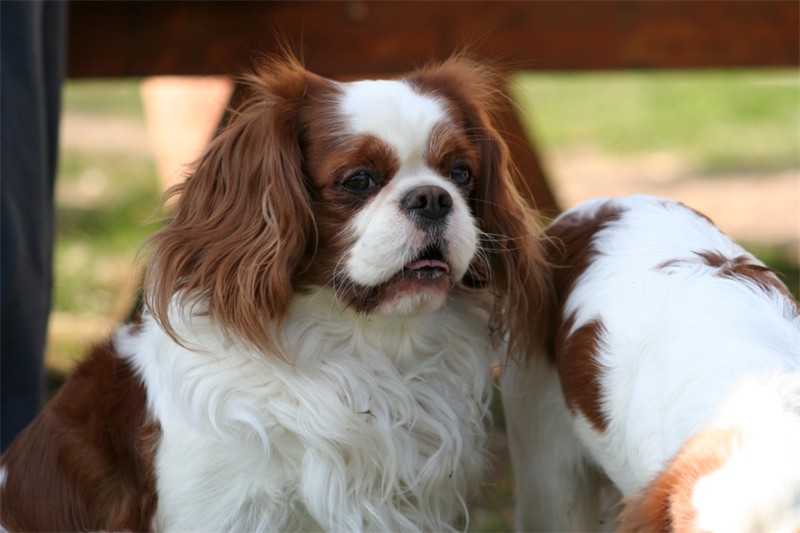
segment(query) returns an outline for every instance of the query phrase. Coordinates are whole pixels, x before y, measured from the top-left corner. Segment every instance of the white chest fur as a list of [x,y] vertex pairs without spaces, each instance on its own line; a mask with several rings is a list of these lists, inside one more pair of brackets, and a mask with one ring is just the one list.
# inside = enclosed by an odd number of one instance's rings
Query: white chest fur
[[143,331],[133,337],[118,336],[119,349],[137,366],[146,384],[150,408],[163,429],[156,462],[158,493],[157,530],[370,530],[447,529],[464,510],[466,496],[476,486],[484,465],[485,425],[490,391],[489,312],[486,295],[455,292],[452,305],[426,316],[400,317],[358,315],[339,309],[327,291],[297,297],[282,326],[284,357],[253,352],[225,340],[213,324],[198,316],[179,334],[202,350],[189,350],[178,345],[147,318]]

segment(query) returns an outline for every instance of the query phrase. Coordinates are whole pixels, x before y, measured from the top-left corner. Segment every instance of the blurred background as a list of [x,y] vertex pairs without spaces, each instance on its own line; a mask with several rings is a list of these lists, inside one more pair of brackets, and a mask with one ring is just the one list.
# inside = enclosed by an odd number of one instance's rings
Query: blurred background
[[[800,73],[796,65],[787,67],[675,69],[522,69],[513,76],[510,90],[525,129],[532,139],[558,206],[564,209],[591,197],[645,192],[678,199],[708,215],[724,230],[782,274],[796,297],[800,288]],[[192,161],[214,130],[233,89],[229,77],[119,77],[78,76],[65,84],[57,194],[57,230],[54,296],[46,355],[52,389],[58,385],[89,344],[100,339],[129,314],[141,279],[141,266],[135,257],[145,238],[158,227],[157,201],[165,186],[181,177],[182,166]],[[495,466],[480,498],[472,504],[472,531],[499,531],[511,528],[513,479],[506,456],[501,411],[496,408]],[[355,2],[348,13],[355,21],[367,16]],[[485,41],[492,39],[489,30],[482,30]],[[305,51],[313,59],[313,41]]]

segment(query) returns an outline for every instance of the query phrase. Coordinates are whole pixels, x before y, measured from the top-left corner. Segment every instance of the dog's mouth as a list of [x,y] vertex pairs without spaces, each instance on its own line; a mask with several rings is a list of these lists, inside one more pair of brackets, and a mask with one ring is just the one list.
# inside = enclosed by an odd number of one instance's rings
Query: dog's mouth
[[440,248],[436,246],[429,246],[422,251],[418,256],[404,267],[403,272],[405,276],[431,277],[446,276],[450,273],[450,267],[445,260],[444,255]]
[[375,286],[363,286],[355,284],[350,285],[350,305],[360,312],[372,312],[379,309],[383,312],[396,313],[412,313],[437,310],[446,302],[454,284],[450,277],[454,267],[449,263],[446,249],[440,244],[429,244],[420,251],[387,281]]

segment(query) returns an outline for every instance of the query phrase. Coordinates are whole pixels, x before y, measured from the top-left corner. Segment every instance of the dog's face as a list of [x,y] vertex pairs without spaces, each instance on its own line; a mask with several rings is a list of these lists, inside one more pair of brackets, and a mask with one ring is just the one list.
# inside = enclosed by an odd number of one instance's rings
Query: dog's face
[[[294,294],[329,288],[342,306],[363,313],[415,314],[437,312],[447,305],[453,290],[485,288],[503,300],[497,309],[515,308],[521,332],[544,292],[544,280],[534,219],[511,182],[507,148],[491,123],[488,111],[494,101],[498,82],[488,70],[460,57],[400,79],[340,83],[311,74],[293,60],[277,61],[249,80],[250,94],[196,165],[194,173],[173,194],[181,193],[170,223],[154,236],[154,258],[148,274],[148,303],[154,314],[169,331],[168,304],[175,294],[202,296],[208,303],[208,313],[229,332],[266,347],[271,343],[269,323],[278,324]],[[516,328],[503,322],[500,331]]]
[[316,275],[312,282],[318,285],[330,284],[340,302],[361,312],[414,313],[437,310],[445,304],[452,288],[461,283],[478,254],[478,223],[469,204],[479,168],[480,150],[456,121],[441,98],[420,93],[405,81],[365,81],[341,85],[332,110],[337,126],[327,133],[327,142],[318,139],[308,145],[305,154],[307,175],[312,181],[315,219],[319,233],[319,247],[310,270]]

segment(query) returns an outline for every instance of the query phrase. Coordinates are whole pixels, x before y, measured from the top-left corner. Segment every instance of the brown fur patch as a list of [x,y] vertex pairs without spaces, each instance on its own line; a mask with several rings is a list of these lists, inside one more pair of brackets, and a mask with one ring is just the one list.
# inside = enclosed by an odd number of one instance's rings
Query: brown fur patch
[[777,290],[789,298],[797,304],[797,302],[779,278],[775,271],[765,266],[753,263],[751,258],[744,256],[729,258],[717,252],[711,251],[703,251],[695,253],[708,266],[719,269],[718,275],[726,278],[750,281],[763,290],[768,291],[772,289]]
[[153,460],[161,428],[147,416],[145,389],[130,365],[119,357],[112,342],[108,340],[93,350],[35,421],[24,430],[0,460],[7,473],[6,483],[0,493],[3,525],[11,530],[36,531],[120,531],[150,531],[157,503]]
[[641,532],[652,532],[699,533],[696,523],[696,510],[692,504],[693,488],[701,478],[721,468],[735,453],[742,433],[736,428],[712,428],[695,435],[681,449],[669,465],[653,482],[638,493],[623,500],[623,510],[620,516],[620,531]]
[[[474,143],[470,142],[469,138],[464,130],[455,124],[439,124],[434,129],[428,143],[428,148],[425,156],[427,164],[445,177],[449,177],[450,171],[453,166],[459,165],[466,166],[474,175],[474,170],[481,167],[480,154]],[[475,184],[473,179],[463,190],[470,192]]]
[[608,426],[601,409],[601,393],[599,385],[599,367],[596,362],[597,350],[601,341],[602,325],[601,320],[593,320],[583,325],[570,336],[569,332],[574,324],[574,317],[564,316],[564,305],[580,275],[587,269],[598,252],[591,245],[596,234],[620,218],[622,210],[615,206],[608,204],[601,206],[590,218],[576,214],[563,217],[546,229],[546,257],[552,266],[556,303],[550,310],[549,316],[550,328],[547,335],[547,351],[558,370],[566,401],[571,408],[580,410],[598,431],[603,431]]
[[[781,280],[777,272],[770,268],[753,262],[752,258],[745,255],[733,257],[728,257],[717,251],[707,250],[695,252],[696,257],[704,264],[716,270],[719,277],[751,283],[762,290],[768,292],[776,290],[794,304],[796,310],[800,315],[800,303],[790,292],[786,286]],[[685,259],[673,259],[658,265],[657,269],[665,269],[677,266],[692,261]]]
[[[602,411],[602,398],[600,386],[600,374],[602,370],[597,361],[597,356],[601,341],[603,329],[602,322],[598,319],[588,321],[559,343],[556,361],[563,392],[566,402],[571,409],[580,411],[589,421],[596,430],[604,433],[608,423]],[[574,325],[574,317],[569,317],[562,326],[565,333]]]

